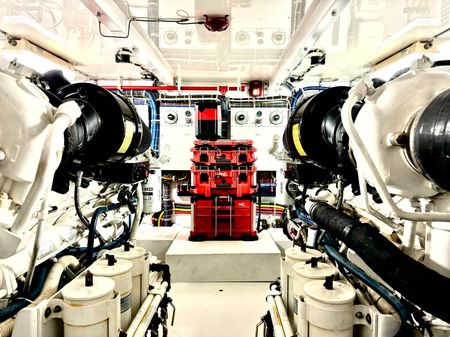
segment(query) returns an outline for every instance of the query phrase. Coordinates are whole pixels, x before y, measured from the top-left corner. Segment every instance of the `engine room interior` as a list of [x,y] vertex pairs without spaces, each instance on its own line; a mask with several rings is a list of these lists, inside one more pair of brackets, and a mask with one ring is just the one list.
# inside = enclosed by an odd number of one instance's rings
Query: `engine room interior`
[[450,337],[450,0],[13,0],[0,3],[0,337],[408,337]]

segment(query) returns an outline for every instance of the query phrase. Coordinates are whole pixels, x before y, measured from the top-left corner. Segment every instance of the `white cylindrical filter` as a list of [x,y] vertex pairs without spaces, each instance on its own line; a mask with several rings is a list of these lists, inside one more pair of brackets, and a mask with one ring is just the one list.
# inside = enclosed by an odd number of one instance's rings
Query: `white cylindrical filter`
[[156,169],[150,168],[150,173],[147,179],[143,184],[143,212],[147,214],[153,213],[161,210],[161,169]]
[[[90,275],[92,278],[92,283],[87,283],[86,278],[80,278],[76,279],[62,289],[62,294],[65,305],[63,311],[64,337],[94,336],[99,337],[110,337],[110,328],[109,324],[115,320],[118,324],[119,317],[109,317],[109,302],[114,296],[114,290],[115,284],[112,279],[103,277],[97,277]],[[118,316],[119,308],[112,311]],[[119,327],[117,326],[114,331],[118,332]]]
[[308,337],[353,337],[353,307],[355,296],[355,290],[349,285],[339,282],[335,282],[331,281],[329,289],[324,286],[324,280],[318,281],[310,281],[304,285],[305,297],[305,311],[307,326],[306,328],[309,333]]
[[296,275],[294,279],[293,292],[291,296],[293,303],[293,317],[294,325],[296,325],[299,320],[298,315],[298,305],[299,301],[301,301],[305,294],[304,289],[304,285],[308,282],[314,280],[325,280],[325,278],[332,275],[336,273],[336,269],[333,265],[326,263],[318,262],[306,264],[306,262],[299,262],[293,265],[293,270]]
[[148,255],[145,249],[141,247],[132,247],[129,243],[125,243],[124,245],[111,251],[118,259],[128,260],[133,263],[132,274],[132,282],[131,305],[131,314],[133,318],[135,316],[148,293],[149,281],[149,270]]
[[106,259],[102,259],[95,262],[89,269],[93,275],[100,276],[109,277],[115,282],[115,286],[114,290],[120,294],[121,298],[120,313],[121,311],[121,328],[125,331],[131,322],[131,305],[132,297],[131,299],[132,281],[132,271],[133,265],[130,261],[119,259],[115,259],[114,255],[110,254],[106,254]]
[[288,179],[285,176],[286,167],[286,163],[284,163],[277,169],[276,174],[276,193],[275,202],[278,204],[285,205],[285,206],[294,204],[294,200],[288,195],[287,188]]
[[285,250],[285,257],[281,259],[281,281],[282,299],[286,306],[286,310],[289,318],[291,322],[291,325],[295,326],[294,315],[294,279],[296,275],[293,269],[293,267],[296,263],[309,260],[313,257],[318,257],[322,256],[321,252],[317,250],[306,248],[304,252],[299,246],[295,246],[289,248]]

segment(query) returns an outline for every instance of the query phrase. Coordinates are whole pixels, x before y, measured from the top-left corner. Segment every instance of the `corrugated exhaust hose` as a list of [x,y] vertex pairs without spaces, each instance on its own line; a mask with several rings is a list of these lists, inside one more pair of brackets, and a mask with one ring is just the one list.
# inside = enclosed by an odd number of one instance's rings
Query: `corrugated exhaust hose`
[[433,315],[445,321],[450,323],[450,279],[416,261],[402,252],[374,228],[358,221],[349,216],[342,213],[325,203],[315,203],[310,210],[311,216],[318,226],[328,232],[334,237],[340,240],[357,253],[369,267],[373,269],[380,277],[408,300]]

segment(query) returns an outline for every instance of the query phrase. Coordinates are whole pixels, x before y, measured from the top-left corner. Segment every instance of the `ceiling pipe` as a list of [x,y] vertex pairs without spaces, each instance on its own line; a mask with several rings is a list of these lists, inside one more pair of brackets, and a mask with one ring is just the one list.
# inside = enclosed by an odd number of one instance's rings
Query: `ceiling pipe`
[[312,49],[314,44],[320,36],[333,22],[340,14],[343,9],[349,4],[351,0],[314,0],[299,23],[297,29],[291,37],[283,53],[280,61],[276,69],[270,79],[270,87],[277,87],[281,85],[296,67],[303,57],[304,48]]
[[[127,86],[126,85],[119,88],[122,90],[142,90],[165,91],[180,91],[178,90],[185,91],[216,91],[224,94],[229,91],[239,91],[244,92],[246,88],[245,89],[245,85],[237,86],[181,86],[179,87],[174,85],[172,86],[141,86],[137,85]],[[118,90],[117,86],[106,85],[102,88],[109,90]]]
[[[174,83],[174,73],[173,69],[144,29],[138,22],[130,21],[129,41],[139,50],[138,56],[142,61],[146,61],[153,66],[152,72],[156,75],[161,82],[170,85]],[[115,32],[120,29],[122,35],[128,31],[128,23],[131,18],[126,5],[123,1],[111,0],[82,0],[83,4],[96,16],[99,21],[107,27],[110,31]]]

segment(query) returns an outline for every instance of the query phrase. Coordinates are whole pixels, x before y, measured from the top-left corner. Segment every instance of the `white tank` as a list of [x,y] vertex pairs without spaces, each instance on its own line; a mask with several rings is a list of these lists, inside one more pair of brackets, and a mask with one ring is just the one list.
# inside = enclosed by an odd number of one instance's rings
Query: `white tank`
[[353,337],[353,307],[355,296],[355,290],[349,285],[339,282],[331,282],[332,289],[327,289],[324,285],[323,280],[318,281],[310,281],[304,285],[305,297],[305,311],[300,313],[299,322],[303,322],[304,326],[299,326],[299,336],[302,336],[302,332],[308,331],[308,337]]
[[113,280],[109,278],[92,276],[92,285],[86,283],[85,278],[79,278],[73,281],[62,289],[62,294],[65,305],[63,311],[64,337],[77,337],[84,336],[107,337],[111,336],[111,331],[117,335],[119,331],[118,320],[119,322],[119,302],[115,301],[117,308],[112,308],[111,301],[114,297],[114,290],[115,284]]
[[327,263],[319,262],[306,264],[306,262],[299,262],[293,265],[293,270],[296,276],[293,280],[294,280],[292,297],[293,305],[293,317],[294,325],[297,325],[298,319],[298,306],[299,302],[303,299],[305,294],[304,289],[304,285],[308,282],[314,280],[325,280],[325,278],[332,275],[336,273],[336,268],[332,265]]
[[111,279],[115,282],[115,286],[114,290],[119,293],[121,298],[120,302],[121,324],[122,330],[126,331],[131,322],[131,305],[132,297],[131,299],[132,281],[132,271],[133,265],[130,261],[119,259],[115,259],[115,256],[111,254],[106,254],[106,258],[96,261],[89,269],[93,275],[107,277]]
[[286,306],[286,310],[289,318],[291,322],[291,325],[295,326],[294,315],[294,279],[296,275],[293,270],[293,267],[296,263],[309,260],[313,257],[318,257],[322,256],[321,252],[317,250],[306,248],[305,252],[299,246],[295,246],[289,248],[285,250],[285,257],[281,259],[281,279],[282,299]]
[[148,255],[145,249],[141,247],[134,247],[127,243],[126,244],[111,251],[118,259],[128,260],[133,263],[132,274],[131,311],[132,317],[135,316],[148,293],[149,281],[149,272]]

